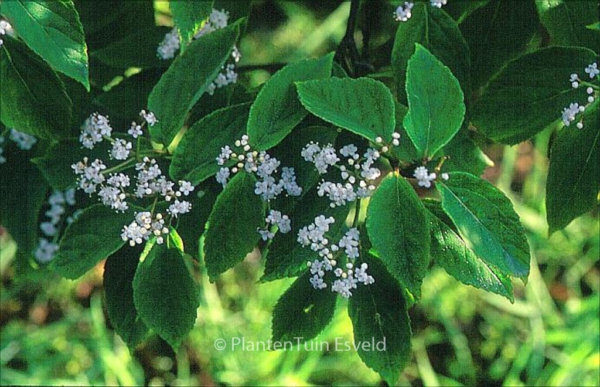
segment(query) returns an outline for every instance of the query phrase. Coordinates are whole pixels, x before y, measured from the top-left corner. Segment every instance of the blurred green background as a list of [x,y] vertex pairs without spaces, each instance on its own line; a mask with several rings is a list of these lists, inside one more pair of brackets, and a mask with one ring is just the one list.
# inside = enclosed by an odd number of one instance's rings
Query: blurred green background
[[[216,350],[215,339],[223,339],[229,344],[235,339],[244,337],[247,342],[265,342],[271,338],[271,312],[278,298],[292,281],[258,284],[262,269],[260,259],[249,259],[211,285],[204,274],[197,277],[203,293],[196,326],[177,354],[155,336],[131,353],[111,329],[103,308],[102,275],[103,263],[78,281],[68,281],[46,272],[38,272],[26,279],[15,278],[13,264],[16,247],[7,233],[0,227],[0,329],[0,384],[5,385],[332,385],[383,385],[378,375],[364,365],[355,352],[296,348],[291,351],[272,351]],[[546,131],[530,142],[513,147],[490,146],[486,151],[496,164],[486,171],[486,178],[495,183],[512,199],[525,226],[532,249],[532,271],[527,286],[515,281],[515,303],[456,282],[440,268],[434,268],[424,281],[422,300],[410,310],[413,330],[413,357],[398,383],[402,385],[483,385],[600,386],[600,262],[599,220],[597,212],[580,217],[564,230],[548,238],[543,201],[550,132]],[[343,36],[350,2],[328,2],[308,8],[301,2],[260,2],[253,8],[247,33],[240,45],[243,56],[241,79],[253,88],[269,78],[269,71],[256,69],[257,64],[287,62],[333,50]],[[352,327],[345,310],[346,302],[340,300],[334,321],[313,342],[316,346],[327,342],[333,350],[335,339],[352,340]],[[158,4],[158,22],[169,25],[170,20],[163,4]]]

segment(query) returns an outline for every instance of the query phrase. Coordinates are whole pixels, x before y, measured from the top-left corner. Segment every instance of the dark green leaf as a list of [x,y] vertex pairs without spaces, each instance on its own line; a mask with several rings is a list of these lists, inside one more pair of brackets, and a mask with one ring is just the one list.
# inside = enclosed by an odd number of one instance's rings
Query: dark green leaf
[[296,340],[303,342],[314,338],[322,331],[331,320],[334,314],[337,297],[337,293],[333,292],[328,288],[324,289],[315,289],[309,280],[312,276],[308,270],[294,282],[279,299],[273,311],[272,336],[272,342],[280,342]]
[[402,289],[397,282],[387,271],[382,263],[376,259],[368,257],[364,260],[368,265],[368,273],[375,278],[374,284],[366,285],[359,284],[349,301],[348,312],[353,325],[354,333],[354,341],[358,354],[365,364],[380,374],[389,385],[396,385],[401,372],[411,358],[411,331],[410,322]]
[[152,248],[143,261],[139,264],[133,280],[133,298],[135,307],[143,322],[176,350],[184,338],[193,327],[196,319],[199,300],[197,287],[181,252],[176,249],[170,249],[164,244],[160,245],[156,244]]
[[[425,3],[415,3],[412,12],[412,17],[406,22],[399,23],[394,42],[391,62],[393,69],[399,101],[406,104],[405,85],[408,61],[415,51],[415,43],[419,43],[426,48],[443,63],[450,68],[455,77],[459,80],[465,94],[470,95],[470,68],[469,49],[455,21],[444,11]],[[426,77],[421,82],[432,83],[437,82],[436,78]]]
[[96,97],[93,102],[101,108],[100,111],[108,114],[114,126],[122,126],[126,128],[130,125],[132,121],[138,117],[140,111],[146,108],[148,97],[154,86],[160,78],[160,73],[153,70],[146,70],[125,79],[117,85],[113,87],[108,91],[101,94]]
[[0,224],[7,229],[17,244],[18,249],[15,267],[18,276],[27,272],[31,269],[32,254],[38,242],[39,222],[39,214],[49,189],[42,175],[35,166],[28,160],[31,156],[32,151],[24,151],[17,148],[16,144],[7,141],[2,145],[4,149],[3,155],[6,159],[5,163],[0,163]]
[[219,275],[243,260],[256,246],[260,237],[257,229],[263,225],[264,219],[265,206],[261,198],[254,193],[256,180],[253,176],[241,171],[229,181],[217,200],[208,219],[208,227],[205,233],[204,250],[205,263],[209,277],[213,281]]
[[202,23],[210,16],[213,6],[213,1],[208,1],[170,1],[169,6],[176,26],[177,26],[182,42],[182,51],[185,51],[185,46],[190,42]]
[[522,56],[508,63],[490,83],[485,93],[475,104],[472,119],[473,123],[481,132],[495,140],[507,144],[515,144],[530,138],[558,119],[563,108],[585,96],[585,90],[572,88],[569,80],[572,73],[577,73],[583,76],[585,67],[594,61],[596,55],[591,51],[583,48],[569,47],[552,47],[539,50]]
[[484,85],[506,62],[524,52],[531,40],[534,34],[539,28],[539,23],[534,3],[533,1],[525,1],[516,6],[512,0],[492,0],[485,6],[474,11],[460,24],[460,29],[470,47],[471,70],[474,89]]
[[83,84],[89,92],[90,88],[88,76],[88,65],[87,48],[83,28],[73,2],[69,0],[38,2],[40,1],[12,0],[3,2],[0,6],[0,13],[4,15],[30,48],[51,65],[55,70],[59,71]]
[[54,71],[43,61],[23,44],[9,36],[3,36],[4,43],[0,50],[0,83],[2,87],[2,98],[0,98],[0,118],[7,127],[13,127],[20,131],[42,138],[64,137],[69,133],[71,116],[71,101],[65,90],[65,86]]
[[594,23],[599,24],[598,3],[593,1],[562,1],[536,0],[541,22],[549,33],[551,40],[551,44],[559,46],[573,46],[586,47],[593,50],[597,50],[600,46],[600,34],[586,27]]
[[597,195],[600,183],[600,122],[600,113],[597,109],[593,114],[586,116],[583,129],[577,129],[572,125],[561,130],[554,142],[550,155],[550,163],[546,188],[546,196],[547,218],[551,233],[566,227],[572,220],[593,208],[598,204]]
[[196,259],[200,258],[199,244],[199,240],[205,229],[206,223],[217,198],[217,192],[221,191],[220,184],[216,183],[207,187],[198,186],[187,200],[193,205],[191,211],[179,219],[177,225],[177,231],[183,240],[185,253],[190,255]]
[[138,265],[139,257],[143,248],[139,247],[133,248],[129,246],[125,246],[107,259],[104,268],[104,282],[105,298],[108,316],[111,324],[122,339],[132,349],[144,339],[150,330],[147,327],[138,315],[134,305],[132,284]]
[[[464,96],[458,82],[451,73],[450,69],[438,60],[426,49],[418,43],[415,52],[411,57],[408,63],[406,83],[406,89],[409,107],[408,112],[404,118],[403,124],[410,138],[423,158],[431,157],[452,139],[461,127],[465,113]],[[436,81],[426,81],[430,79]]]
[[135,32],[155,26],[155,11],[153,5],[153,0],[139,0],[133,1],[111,0],[96,1],[82,0],[75,0],[75,4],[85,31],[86,42],[90,53],[98,49],[106,46],[113,42],[118,41]]
[[430,233],[426,210],[410,184],[403,178],[395,174],[390,174],[382,182],[372,197],[368,206],[366,225],[369,237],[374,249],[389,271],[404,288],[405,286],[416,299],[420,296],[420,287],[429,263]]
[[188,46],[187,50],[176,58],[149,95],[148,108],[156,115],[158,122],[150,129],[153,140],[168,146],[182,127],[190,110],[217,76],[226,60],[230,57],[233,46],[238,37],[242,22],[240,21],[225,28],[217,30],[194,41]]
[[217,173],[222,166],[218,165],[216,159],[221,152],[221,148],[227,145],[232,146],[245,132],[250,106],[250,102],[217,110],[195,123],[185,134],[175,150],[169,172],[174,179],[185,179],[196,185]]
[[157,28],[153,26],[146,29],[136,31],[120,40],[113,42],[106,46],[90,53],[90,57],[98,60],[107,65],[126,69],[130,67],[148,68],[165,67],[170,63],[159,58],[157,54],[157,48],[164,37],[171,29],[164,27]]
[[431,235],[431,257],[437,264],[445,269],[447,273],[463,283],[469,285],[504,296],[512,302],[514,299],[511,280],[508,276],[501,273],[481,259],[468,247],[466,242],[461,238],[453,228],[452,222],[444,212],[439,202],[427,201],[426,206],[429,212]]
[[68,226],[59,244],[59,249],[50,266],[52,270],[69,279],[75,279],[81,276],[91,269],[102,260],[106,258],[119,249],[125,244],[121,237],[122,228],[133,221],[132,212],[118,213],[101,204],[97,204],[83,210],[76,220]]
[[349,78],[331,78],[322,80],[316,80],[296,83],[297,91],[303,106],[314,115],[337,126],[341,127],[375,142],[376,137],[381,137],[385,142],[390,142],[395,128],[395,110],[393,98],[388,88],[380,82],[372,79],[366,78],[353,79]]
[[449,180],[443,183],[439,182],[435,184],[442,197],[442,206],[456,227],[461,237],[465,242],[467,247],[471,250],[487,264],[498,269],[500,273],[520,278],[525,281],[529,273],[529,246],[523,228],[510,200],[500,191],[487,181],[466,173],[456,172],[450,174]]
[[281,142],[307,114],[298,99],[295,88],[294,82],[326,78],[330,76],[332,67],[333,54],[329,54],[321,58],[305,60],[289,64],[273,75],[263,86],[250,110],[250,114],[247,126],[248,139],[255,149],[264,150],[271,148]]
[[477,176],[481,176],[486,168],[494,165],[494,163],[470,137],[468,129],[465,128],[466,122],[463,127],[457,134],[442,150],[442,155],[449,157],[443,165],[443,170],[447,172],[452,171],[463,171]]

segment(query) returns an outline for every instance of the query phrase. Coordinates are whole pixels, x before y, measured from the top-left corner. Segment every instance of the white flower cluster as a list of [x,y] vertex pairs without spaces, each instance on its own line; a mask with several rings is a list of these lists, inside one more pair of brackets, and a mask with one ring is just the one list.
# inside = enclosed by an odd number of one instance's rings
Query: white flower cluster
[[[238,75],[235,71],[235,64],[239,62],[241,54],[238,48],[235,45],[231,55],[234,62],[223,66],[221,71],[214,80],[207,88],[207,93],[212,96],[217,89],[237,82]],[[194,35],[194,39],[198,39],[205,35],[209,34],[215,30],[225,28],[228,24],[229,15],[226,11],[213,9],[210,16],[199,31]],[[159,45],[157,49],[157,54],[160,58],[165,60],[172,59],[180,48],[180,40],[177,32],[177,28],[174,28],[166,34],[163,40]]]
[[[571,88],[578,89],[583,84],[587,85],[586,92],[587,96],[586,103],[581,105],[577,102],[573,102],[563,109],[561,116],[564,126],[570,126],[571,122],[575,121],[578,113],[583,113],[588,106],[596,100],[595,90],[599,89],[596,85],[590,84],[584,80],[580,79],[577,73],[574,73],[570,75]],[[586,67],[584,71],[588,74],[590,81],[597,77],[600,73],[596,61]],[[579,120],[575,126],[579,129],[583,129],[583,121]]]
[[10,129],[9,138],[16,143],[18,147],[22,150],[29,150],[36,144],[37,140],[34,136],[18,131],[14,129]]
[[[40,262],[45,263],[51,261],[54,257],[58,249],[58,245],[56,242],[59,232],[63,224],[63,216],[66,214],[67,206],[75,206],[75,189],[69,189],[64,192],[57,191],[53,192],[49,198],[48,203],[51,208],[44,213],[49,220],[40,223],[40,228],[45,237],[39,239],[39,244],[34,253],[35,258]],[[72,216],[66,217],[67,224],[72,223],[82,211],[78,210]]]
[[[429,173],[427,168],[423,166],[420,166],[415,169],[413,176],[417,179],[418,186],[427,188],[431,188],[431,182],[437,179],[437,175],[435,172]],[[444,180],[448,180],[450,176],[446,173],[442,173],[440,177]]]
[[[228,145],[221,148],[221,153],[216,159],[218,165],[222,166],[216,176],[216,180],[225,187],[231,175],[243,170],[249,173],[255,173],[258,179],[255,188],[255,194],[259,195],[266,201],[270,201],[285,191],[289,196],[300,196],[302,192],[302,188],[296,183],[296,177],[294,168],[285,167],[281,168],[281,173],[279,179],[274,176],[280,166],[280,162],[276,158],[272,157],[264,151],[259,152],[252,149],[248,142],[248,135],[243,135],[241,139],[235,141],[234,145],[238,153],[234,152]],[[230,163],[230,161],[235,161],[234,166],[230,168],[223,165]]]
[[[191,211],[191,203],[185,200],[179,200],[183,196],[187,196],[195,189],[189,181],[178,181],[179,188],[175,190],[175,183],[167,179],[154,158],[139,155],[131,157],[132,143],[123,139],[115,139],[111,137],[112,130],[106,117],[94,113],[84,123],[80,140],[83,146],[89,149],[93,149],[94,145],[104,139],[112,142],[112,148],[109,152],[110,159],[124,161],[121,165],[109,168],[101,159],[90,160],[86,157],[71,166],[77,176],[78,188],[89,194],[96,193],[100,201],[106,206],[118,212],[123,212],[129,209],[129,200],[152,198],[156,200],[160,199],[171,203],[167,209],[167,217],[159,213],[141,212],[135,214],[135,219],[130,225],[125,226],[121,235],[124,240],[129,240],[131,245],[139,244],[153,236],[157,236],[157,243],[163,243],[164,239],[162,235],[169,232],[165,222]],[[143,134],[142,128],[147,124],[151,126],[157,122],[153,113],[142,110],[139,115],[144,119],[144,123],[140,124],[133,122],[127,133],[133,138],[137,138]],[[135,164],[135,184],[134,188],[130,176],[116,170],[132,166],[136,160],[142,159]]]
[[[320,174],[326,174],[330,166],[335,166],[340,172],[343,183],[338,183],[322,180],[318,187],[318,195],[329,197],[331,207],[341,206],[359,199],[371,196],[376,187],[370,182],[380,177],[381,171],[373,166],[380,156],[380,151],[369,147],[361,158],[356,146],[352,144],[346,145],[340,149],[339,154],[344,157],[344,164],[338,165],[341,160],[333,146],[329,144],[322,147],[317,143],[311,142],[302,149],[301,154],[305,160],[313,163]],[[394,138],[394,145],[398,139]],[[388,150],[385,145],[382,149]]]
[[[312,275],[310,281],[315,289],[323,289],[328,287],[325,276],[327,272],[333,272],[334,278],[331,289],[347,299],[360,282],[366,285],[374,283],[373,277],[367,274],[368,265],[363,262],[358,270],[354,266],[356,260],[359,256],[359,244],[360,232],[355,228],[350,228],[337,244],[330,242],[326,235],[330,227],[336,220],[332,217],[320,215],[315,218],[313,223],[299,230],[297,241],[304,247],[310,247],[313,251],[318,252],[320,259],[306,262]],[[343,254],[347,257],[347,263],[342,266],[338,266],[337,258]]]
[[[10,129],[9,134],[9,139],[16,143],[19,149],[24,150],[30,150],[37,142],[36,137],[30,135],[22,132],[20,132],[14,129]],[[4,149],[2,145],[3,145],[5,141],[5,137],[2,135],[0,135],[0,164],[6,163],[7,160],[5,156],[3,156]]]
[[[221,148],[221,152],[216,159],[218,165],[222,166],[216,175],[216,180],[225,187],[232,175],[242,170],[255,174],[257,178],[254,193],[268,202],[284,192],[290,196],[301,196],[302,188],[297,184],[294,167],[282,167],[278,180],[275,174],[279,172],[281,162],[264,151],[253,150],[248,142],[248,135],[243,135],[241,139],[234,142],[234,150],[228,145]],[[266,227],[257,229],[263,240],[272,240],[276,232],[287,233],[291,230],[291,222],[288,216],[276,210],[270,210],[269,214],[265,219]],[[231,168],[224,165],[232,165]]]
[[180,48],[180,40],[178,35],[177,28],[173,28],[172,30],[168,32],[160,43],[157,49],[157,53],[158,57],[164,60],[168,60],[174,58],[175,54]]
[[164,235],[168,234],[169,230],[161,213],[157,213],[153,218],[152,212],[144,211],[135,214],[135,220],[131,223],[123,228],[121,236],[123,241],[129,241],[130,246],[134,246],[150,239],[150,237],[155,236],[157,245],[164,243]]
[[412,17],[412,11],[411,11],[415,3],[411,2],[406,2],[402,5],[398,6],[394,13],[394,19],[397,21],[401,22],[405,22]]
[[291,229],[291,222],[288,216],[283,214],[279,211],[274,210],[270,210],[269,215],[264,219],[267,225],[265,229],[257,229],[263,240],[269,240],[274,238],[275,234],[274,230],[271,229],[271,226],[276,226],[279,232],[284,233],[288,233]]
[[[5,35],[13,36],[14,32],[14,31],[11,25],[5,20],[0,20],[0,36]],[[0,46],[4,45],[3,44],[3,41],[0,37]]]
[[435,7],[440,8],[444,5],[448,4],[447,3],[447,0],[430,0],[430,4]]

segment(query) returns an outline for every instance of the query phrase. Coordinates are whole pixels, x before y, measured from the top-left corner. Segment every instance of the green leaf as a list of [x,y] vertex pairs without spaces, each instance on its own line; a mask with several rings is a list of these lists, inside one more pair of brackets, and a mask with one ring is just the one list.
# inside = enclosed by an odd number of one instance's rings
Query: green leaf
[[140,318],[134,305],[132,284],[138,265],[139,259],[142,249],[141,247],[131,247],[127,245],[108,258],[104,267],[104,284],[106,308],[111,325],[131,350],[144,339],[149,332],[148,328]]
[[254,248],[258,243],[260,236],[257,230],[264,222],[265,205],[260,197],[254,193],[256,180],[254,176],[242,171],[232,178],[217,199],[208,220],[208,227],[205,233],[204,250],[204,257],[208,275],[211,281],[215,280],[217,276],[241,262]]
[[65,90],[64,84],[50,67],[22,43],[6,35],[2,37],[4,43],[0,50],[0,83],[2,87],[2,98],[0,98],[0,119],[8,127],[13,127],[20,131],[42,138],[64,137],[69,133],[71,116],[72,103]]
[[600,21],[598,22],[597,22],[587,25],[586,28],[593,31],[600,32]]
[[133,217],[131,212],[118,213],[101,204],[97,204],[83,210],[77,219],[68,226],[59,244],[59,251],[49,266],[52,270],[69,279],[75,279],[81,276],[91,269],[102,260],[106,258],[119,249],[125,244],[121,237],[122,228],[132,222]]
[[436,186],[442,197],[442,207],[451,219],[468,248],[489,265],[496,268],[503,274],[520,278],[525,281],[529,273],[529,247],[524,230],[510,200],[499,190],[490,183],[467,173],[455,172],[450,174],[449,180],[443,183],[437,181]]
[[471,71],[474,89],[486,84],[490,77],[499,71],[506,62],[524,52],[532,43],[533,36],[540,28],[535,6],[533,1],[525,1],[516,6],[512,0],[492,0],[486,5],[476,10],[460,24],[460,29],[470,47]]
[[221,148],[227,145],[232,146],[245,132],[250,107],[250,103],[245,103],[217,110],[195,123],[185,134],[175,150],[169,172],[172,177],[178,180],[182,179],[190,181],[196,185],[217,173],[222,166],[217,164],[216,159],[221,152]]
[[[133,1],[111,0],[96,1],[76,0],[75,4],[84,28],[86,41],[90,53],[98,49],[106,46],[123,39],[137,31],[145,30],[156,25],[155,20],[155,11],[153,5],[153,0],[139,0]],[[135,18],[130,16],[135,14]]]
[[207,20],[211,13],[213,6],[213,1],[170,1],[169,6],[176,26],[177,26],[181,40],[182,53],[185,49],[185,46],[192,40],[194,35],[205,20]]
[[183,339],[193,327],[197,316],[197,309],[199,305],[199,294],[194,280],[181,252],[176,249],[170,249],[165,245],[155,244],[145,258],[139,265],[135,274],[133,282],[133,298],[135,307],[143,322],[176,350],[180,345]]
[[17,276],[28,272],[32,266],[32,253],[38,243],[39,221],[39,215],[46,198],[49,188],[40,172],[29,160],[33,151],[25,151],[18,148],[16,144],[11,141],[6,141],[3,145],[4,151],[2,155],[6,158],[6,163],[0,163],[0,224],[8,230],[18,247],[15,268]]
[[572,73],[584,74],[584,68],[595,60],[595,53],[587,49],[574,47],[550,47],[526,54],[510,62],[496,75],[474,107],[472,122],[484,134],[496,141],[512,145],[532,137],[559,118],[563,108],[585,96],[585,90],[572,88],[569,79]]
[[[165,67],[170,63],[159,58],[157,54],[157,47],[164,38],[165,34],[169,32],[171,28],[165,27],[159,27],[152,26],[149,28],[138,30],[120,40],[112,42],[106,46],[90,52],[90,58],[98,60],[107,65],[126,69],[130,67],[149,68],[154,68]],[[135,50],[131,49],[135,46]]]
[[225,28],[217,30],[190,43],[186,51],[177,57],[152,91],[148,100],[148,107],[156,116],[158,121],[150,130],[153,140],[168,146],[184,124],[187,114],[220,72],[222,66],[230,56],[233,46],[238,38],[242,21],[239,21]]
[[89,92],[90,89],[87,50],[83,28],[73,2],[69,0],[39,2],[39,1],[13,0],[1,2],[0,13],[4,15],[28,46],[52,66],[55,70],[59,71],[83,84]]
[[192,205],[191,211],[179,219],[177,225],[177,231],[185,243],[184,248],[185,253],[190,255],[198,261],[200,256],[199,245],[199,240],[204,231],[207,222],[212,209],[216,201],[218,195],[216,186],[219,186],[218,191],[220,194],[221,189],[219,184],[215,182],[214,186],[203,187],[198,185],[193,193],[187,199]]
[[536,0],[541,22],[548,32],[550,36],[550,43],[557,46],[573,46],[586,47],[593,50],[597,50],[600,46],[600,35],[587,26],[595,24],[599,26],[598,3],[593,1],[562,1]]
[[406,89],[408,100],[409,110],[404,119],[403,124],[409,136],[424,159],[433,156],[456,135],[463,122],[465,113],[464,96],[458,82],[451,73],[450,69],[438,60],[426,49],[418,43],[415,52],[408,62]]
[[303,342],[314,338],[322,331],[333,318],[337,298],[337,294],[329,289],[315,289],[309,280],[312,276],[308,270],[294,282],[279,299],[273,311],[272,336],[272,342],[281,342],[297,340]]
[[586,116],[584,120],[584,127],[580,130],[572,125],[561,130],[554,141],[550,155],[550,163],[546,188],[546,196],[547,218],[551,233],[566,227],[572,220],[595,207],[598,202],[597,198],[600,182],[600,123],[600,113],[597,109],[593,114]]
[[329,78],[329,79],[301,82],[297,82],[296,86],[302,105],[314,115],[337,126],[341,127],[375,142],[376,137],[381,137],[385,142],[390,142],[395,128],[395,110],[394,101],[391,93],[385,85],[378,81],[367,78],[352,79],[348,78]]
[[429,226],[425,208],[412,187],[404,178],[394,174],[390,174],[382,182],[372,197],[367,212],[366,226],[373,248],[394,278],[416,298],[420,297],[420,287],[428,266],[430,258],[429,254],[430,240]]
[[402,289],[397,282],[386,270],[383,264],[375,258],[366,257],[365,261],[368,265],[368,272],[375,280],[374,284],[367,285],[359,284],[357,288],[353,290],[353,294],[348,303],[348,312],[353,325],[354,335],[354,341],[358,354],[365,364],[380,374],[389,385],[397,385],[399,375],[410,359],[411,355],[411,332],[410,321]]
[[441,154],[448,157],[443,166],[444,172],[455,171],[460,171],[469,173],[477,176],[481,176],[486,168],[494,165],[493,162],[471,138],[469,135],[469,130],[465,127],[467,123],[463,123],[463,128],[457,134],[442,150]]
[[307,114],[297,97],[294,82],[326,78],[330,76],[332,68],[333,54],[329,54],[318,59],[305,60],[289,64],[273,75],[263,86],[251,108],[247,128],[250,143],[256,150],[266,150],[276,145],[284,139],[292,130]]
[[430,211],[429,215],[431,234],[431,257],[437,264],[445,269],[448,274],[465,284],[504,296],[512,302],[514,301],[511,279],[481,259],[468,247],[466,242],[457,234],[451,221],[443,211],[439,202],[429,200],[425,202],[426,208]]
[[153,88],[160,78],[160,74],[153,70],[146,70],[125,79],[117,85],[113,87],[108,91],[97,96],[93,101],[94,104],[100,107],[102,112],[108,112],[112,123],[114,127],[121,126],[128,127],[133,119],[138,116],[139,112],[143,109],[145,109],[148,102],[148,97]]
[[[419,43],[430,51],[437,58],[448,67],[459,81],[466,94],[470,95],[470,67],[469,48],[458,27],[457,23],[444,11],[425,3],[415,2],[412,12],[412,17],[406,22],[398,23],[398,28],[396,32],[392,54],[391,63],[394,73],[399,102],[406,104],[405,84],[408,61],[415,51],[415,43]],[[436,79],[432,77],[427,77],[421,81],[428,83],[436,83]]]

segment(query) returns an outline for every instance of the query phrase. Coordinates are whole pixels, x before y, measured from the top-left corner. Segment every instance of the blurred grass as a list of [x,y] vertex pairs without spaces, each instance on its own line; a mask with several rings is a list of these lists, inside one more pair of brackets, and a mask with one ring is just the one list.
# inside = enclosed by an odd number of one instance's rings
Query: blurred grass
[[[162,341],[154,337],[131,353],[106,323],[101,290],[101,266],[78,281],[68,281],[46,273],[38,273],[27,280],[14,279],[12,267],[15,247],[6,234],[0,236],[0,385],[270,385],[383,385],[378,376],[364,365],[353,351],[322,351],[316,350],[270,351],[216,350],[213,342],[220,337],[230,344],[234,338],[244,338],[248,343],[264,342],[270,339],[271,313],[277,299],[292,281],[287,280],[257,285],[262,270],[260,260],[250,259],[211,285],[204,275],[199,278],[203,296],[196,327],[176,354]],[[547,130],[532,142],[513,147],[495,147],[487,150],[498,164],[486,173],[512,200],[525,226],[532,249],[532,271],[527,286],[515,281],[515,303],[456,282],[441,269],[435,267],[423,282],[423,299],[410,311],[413,324],[413,358],[398,382],[404,386],[469,385],[504,386],[600,386],[600,324],[598,316],[600,299],[599,226],[597,213],[585,215],[548,239],[543,197],[547,170],[546,150],[551,134]],[[344,32],[348,3],[326,3],[319,12],[308,12],[300,2],[284,2],[271,9],[271,2],[259,2],[258,12],[251,17],[247,35],[241,43],[242,66],[278,62],[285,62],[335,49]],[[332,343],[339,337],[351,340],[352,328],[345,309],[346,302],[340,301],[334,320],[312,343]],[[245,82],[254,87],[268,79],[269,73],[263,69],[242,73]]]

